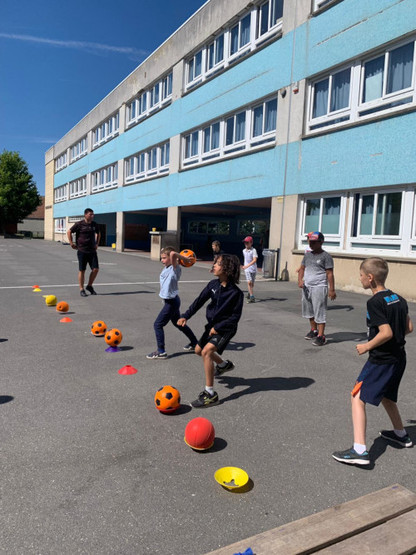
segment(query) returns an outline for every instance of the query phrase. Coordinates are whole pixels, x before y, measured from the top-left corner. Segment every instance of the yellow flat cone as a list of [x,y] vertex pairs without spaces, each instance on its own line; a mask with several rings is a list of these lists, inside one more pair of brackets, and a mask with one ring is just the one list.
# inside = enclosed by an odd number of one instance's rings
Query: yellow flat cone
[[227,489],[231,489],[240,488],[247,484],[249,477],[247,473],[244,470],[237,467],[222,467],[215,472],[214,477],[217,482],[222,486]]
[[43,291],[39,288],[35,288],[34,287],[33,292],[40,292]]

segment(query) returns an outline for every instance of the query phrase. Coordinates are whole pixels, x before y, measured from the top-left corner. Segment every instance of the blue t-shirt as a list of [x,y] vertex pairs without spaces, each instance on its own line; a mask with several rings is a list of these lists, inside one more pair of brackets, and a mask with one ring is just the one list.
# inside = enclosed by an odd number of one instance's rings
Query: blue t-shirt
[[163,299],[170,299],[175,298],[178,294],[178,282],[181,276],[181,268],[178,264],[175,268],[172,264],[169,266],[164,268],[160,275],[160,291],[159,296]]

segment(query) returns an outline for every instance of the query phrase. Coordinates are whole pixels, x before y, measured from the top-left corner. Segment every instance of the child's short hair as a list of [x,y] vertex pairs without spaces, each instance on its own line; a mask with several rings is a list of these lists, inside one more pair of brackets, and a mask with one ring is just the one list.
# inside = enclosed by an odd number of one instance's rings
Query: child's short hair
[[361,263],[360,268],[365,274],[373,274],[375,281],[379,284],[384,284],[387,278],[389,270],[387,262],[383,258],[377,257],[372,257],[366,259]]
[[236,255],[226,254],[219,254],[215,259],[215,263],[220,259],[220,264],[223,271],[227,277],[227,281],[232,282],[230,283],[238,284],[240,279],[240,261]]
[[167,246],[163,248],[162,247],[160,255],[165,254],[170,255],[170,253],[175,251],[175,248],[171,246]]
[[212,242],[212,246],[216,246],[221,247],[221,243],[217,240],[215,240]]

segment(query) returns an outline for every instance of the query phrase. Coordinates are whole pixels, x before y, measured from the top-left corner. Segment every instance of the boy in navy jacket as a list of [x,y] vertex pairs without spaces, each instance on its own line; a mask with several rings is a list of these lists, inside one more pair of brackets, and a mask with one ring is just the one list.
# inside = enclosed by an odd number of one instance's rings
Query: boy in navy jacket
[[220,356],[236,332],[242,311],[244,295],[238,286],[240,274],[240,260],[234,255],[222,254],[217,257],[213,267],[213,273],[218,279],[211,280],[197,298],[177,322],[179,326],[185,326],[188,319],[192,317],[206,302],[210,300],[206,310],[207,323],[204,332],[195,348],[195,353],[203,358],[206,384],[204,391],[200,393],[197,399],[190,404],[195,408],[204,408],[218,403],[218,395],[214,390],[214,371],[218,375],[234,368],[234,364],[228,360],[224,361]]

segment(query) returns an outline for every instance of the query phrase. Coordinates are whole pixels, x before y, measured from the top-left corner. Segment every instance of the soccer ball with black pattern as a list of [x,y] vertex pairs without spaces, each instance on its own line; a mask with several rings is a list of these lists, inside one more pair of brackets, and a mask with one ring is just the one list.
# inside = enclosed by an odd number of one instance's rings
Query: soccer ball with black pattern
[[156,392],[154,400],[156,408],[161,412],[166,414],[171,413],[175,411],[179,408],[181,399],[179,391],[175,387],[168,385],[162,387]]
[[91,326],[91,332],[93,336],[99,337],[104,336],[107,331],[107,326],[104,321],[95,321]]
[[105,342],[111,347],[116,347],[121,343],[122,339],[122,334],[119,330],[114,328],[114,329],[109,330],[105,335]]

